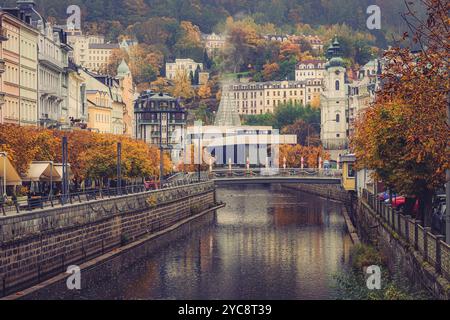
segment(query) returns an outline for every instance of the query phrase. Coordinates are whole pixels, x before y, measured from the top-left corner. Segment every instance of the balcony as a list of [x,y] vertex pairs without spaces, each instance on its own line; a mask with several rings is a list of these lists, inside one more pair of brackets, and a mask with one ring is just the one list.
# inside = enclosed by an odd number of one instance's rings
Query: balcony
[[46,66],[57,70],[61,72],[67,67],[67,64],[65,64],[62,62],[47,55],[40,53],[38,54],[39,62],[39,63]]
[[7,30],[2,27],[0,27],[0,41],[7,41],[8,39]]
[[4,73],[6,68],[5,62],[4,59],[0,59],[0,74]]

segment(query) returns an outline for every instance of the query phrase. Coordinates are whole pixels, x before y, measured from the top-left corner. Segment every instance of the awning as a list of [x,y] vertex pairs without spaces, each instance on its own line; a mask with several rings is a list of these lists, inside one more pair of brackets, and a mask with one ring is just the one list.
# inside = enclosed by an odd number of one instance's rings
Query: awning
[[29,169],[26,175],[23,179],[23,181],[30,181],[34,182],[43,181],[58,181],[58,179],[61,179],[58,172],[55,167],[50,161],[44,161],[40,162],[36,161],[31,164]]
[[[59,163],[55,164],[54,163],[54,167],[58,173],[58,178],[53,181],[55,181],[59,182],[62,181],[63,173],[63,164]],[[70,164],[67,165],[68,171],[68,176],[69,180],[73,179],[74,177],[74,175],[71,169]]]
[[0,158],[0,176],[2,180],[4,180],[5,166],[6,164],[6,185],[11,186],[19,185],[23,182],[22,181],[19,175],[16,170],[13,166],[10,161],[7,157],[5,159],[2,155]]

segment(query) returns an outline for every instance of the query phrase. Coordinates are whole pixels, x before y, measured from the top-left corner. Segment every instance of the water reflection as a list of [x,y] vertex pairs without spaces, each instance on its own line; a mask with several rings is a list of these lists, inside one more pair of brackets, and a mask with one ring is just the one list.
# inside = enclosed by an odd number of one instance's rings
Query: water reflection
[[[125,270],[121,270],[114,278],[103,281],[82,290],[81,295],[71,298],[94,299],[332,299],[336,297],[332,277],[347,263],[351,242],[345,231],[340,204],[302,193],[290,193],[278,186],[247,186],[220,188],[217,194],[218,200],[224,201],[228,206],[218,212],[215,219],[196,228]],[[64,297],[64,293],[59,292],[55,297]]]

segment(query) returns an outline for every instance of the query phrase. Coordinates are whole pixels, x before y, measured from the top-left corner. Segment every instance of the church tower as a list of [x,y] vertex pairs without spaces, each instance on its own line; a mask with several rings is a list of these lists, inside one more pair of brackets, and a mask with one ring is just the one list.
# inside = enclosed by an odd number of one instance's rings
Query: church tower
[[347,115],[346,117],[347,104],[346,68],[342,57],[341,59],[340,45],[336,37],[327,51],[327,57],[328,61],[325,65],[324,87],[321,96],[321,139],[325,148],[329,150],[338,150],[347,148]]

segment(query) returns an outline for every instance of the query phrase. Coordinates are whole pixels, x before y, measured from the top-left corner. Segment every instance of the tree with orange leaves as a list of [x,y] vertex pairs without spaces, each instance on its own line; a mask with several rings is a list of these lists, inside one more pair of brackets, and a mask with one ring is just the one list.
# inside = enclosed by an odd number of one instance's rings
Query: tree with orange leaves
[[[383,89],[378,93],[375,103],[358,119],[352,145],[356,155],[358,167],[363,167],[374,170],[377,178],[382,180],[394,191],[413,197],[417,197],[419,201],[420,219],[428,226],[431,221],[432,197],[435,191],[443,186],[446,180],[444,171],[449,168],[450,151],[449,140],[450,134],[449,125],[446,121],[446,112],[449,102],[448,60],[450,50],[448,42],[449,35],[448,1],[432,0],[422,0],[428,10],[427,22],[417,23],[418,19],[411,8],[405,18],[409,24],[409,17],[413,17],[416,22],[410,24],[414,34],[413,41],[422,46],[422,51],[413,53],[409,48],[393,48],[385,53],[386,69],[383,77]],[[406,33],[403,38],[409,38]]]
[[274,62],[275,63],[268,63],[264,65],[262,74],[265,81],[269,81],[275,79],[277,76],[280,70],[280,67],[278,63]]
[[311,147],[299,145],[280,145],[279,162],[281,164],[283,164],[285,158],[286,160],[287,167],[294,168],[301,168],[301,160],[303,156],[304,162],[304,168],[318,168],[319,162],[319,158],[323,160],[329,160],[330,156],[321,146],[315,147]]

